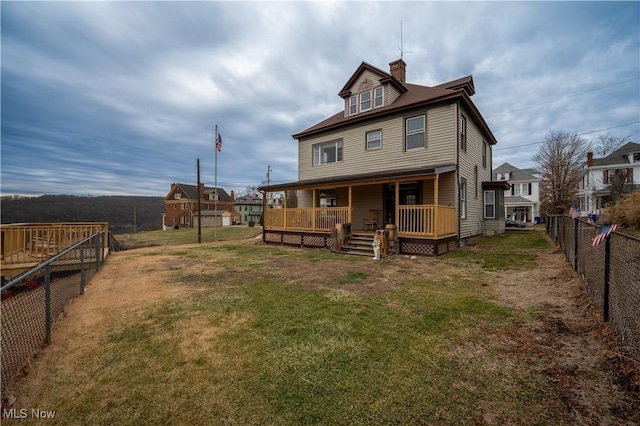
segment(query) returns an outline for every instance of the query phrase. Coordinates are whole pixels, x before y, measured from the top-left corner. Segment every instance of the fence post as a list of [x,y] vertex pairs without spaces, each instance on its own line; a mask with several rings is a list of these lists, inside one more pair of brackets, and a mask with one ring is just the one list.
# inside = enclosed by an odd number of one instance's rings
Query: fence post
[[80,269],[81,267],[80,274],[81,279],[80,282],[80,294],[83,295],[85,290],[85,261],[84,257],[85,245],[87,245],[83,243],[80,247]]
[[45,340],[47,344],[51,344],[51,312],[50,277],[50,266],[47,262],[44,269],[45,299],[45,325],[46,331]]
[[603,318],[605,322],[609,322],[609,285],[610,263],[610,235],[605,238],[605,254],[604,283],[603,306]]
[[574,262],[573,260],[574,267],[574,271],[578,271],[578,234],[579,220],[578,218],[574,218],[575,231],[574,234]]

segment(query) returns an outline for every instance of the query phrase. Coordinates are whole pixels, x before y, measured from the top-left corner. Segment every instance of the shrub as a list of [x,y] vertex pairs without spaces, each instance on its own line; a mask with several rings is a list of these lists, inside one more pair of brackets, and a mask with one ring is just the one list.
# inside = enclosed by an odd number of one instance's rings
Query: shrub
[[625,227],[640,230],[640,192],[633,192],[625,195],[615,204],[606,207],[603,212],[605,221],[609,223],[616,223]]

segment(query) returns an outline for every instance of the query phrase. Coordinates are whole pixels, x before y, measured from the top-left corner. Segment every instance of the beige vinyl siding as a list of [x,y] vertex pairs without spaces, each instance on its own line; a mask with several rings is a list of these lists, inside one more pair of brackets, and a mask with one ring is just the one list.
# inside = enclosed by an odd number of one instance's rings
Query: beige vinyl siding
[[439,196],[438,205],[451,206],[456,206],[457,200],[457,191],[456,172],[451,172],[441,175],[440,174],[438,186],[439,190]]
[[395,88],[389,84],[386,84],[385,95],[385,105],[389,105],[395,101],[400,95],[401,93]]
[[379,81],[381,76],[372,72],[366,69],[360,76],[361,77],[350,86],[348,90],[350,90],[352,94],[358,94],[360,87],[364,82],[368,80],[372,83],[373,87],[376,87],[380,85]]
[[[491,169],[488,157],[487,169],[482,167],[482,153],[483,141],[487,140],[465,110],[461,107],[461,113],[467,118],[467,151],[459,150],[459,167],[460,179],[466,179],[467,183],[467,218],[461,220],[460,238],[464,238],[470,236],[482,234],[485,228],[483,210],[484,209],[483,198],[482,181],[491,181]],[[475,191],[474,166],[478,167],[478,182],[477,197]],[[487,153],[489,155],[489,149]]]
[[354,229],[362,229],[363,223],[363,219],[369,219],[370,209],[378,209],[380,213],[379,226],[384,223],[382,216],[383,204],[383,189],[381,184],[376,185],[354,186],[352,192],[352,201],[353,205],[352,218],[352,225]]
[[[391,170],[414,167],[428,167],[434,165],[455,163],[456,159],[456,124],[455,103],[427,109],[422,109],[380,120],[376,120],[313,137],[300,139],[299,148],[299,179],[302,180]],[[404,120],[409,117],[426,113],[426,149],[404,150]],[[343,162],[313,166],[312,146],[316,144],[339,139],[343,140]],[[366,133],[375,130],[382,130],[382,149],[366,151]]]

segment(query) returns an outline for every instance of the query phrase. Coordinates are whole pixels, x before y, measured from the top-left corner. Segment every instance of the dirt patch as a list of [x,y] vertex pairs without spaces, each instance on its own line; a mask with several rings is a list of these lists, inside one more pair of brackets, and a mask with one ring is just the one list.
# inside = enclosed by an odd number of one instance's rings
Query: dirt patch
[[579,424],[640,424],[640,378],[636,364],[617,349],[617,343],[609,325],[602,322],[602,317],[586,296],[582,279],[574,272],[561,251],[555,248],[547,251],[537,251],[539,268],[528,271],[511,271],[497,275],[493,290],[498,302],[526,311],[532,320],[519,322],[502,336],[507,340],[505,348],[513,354],[531,362],[543,360],[546,365],[541,371],[547,378],[557,396],[565,405],[569,421]]

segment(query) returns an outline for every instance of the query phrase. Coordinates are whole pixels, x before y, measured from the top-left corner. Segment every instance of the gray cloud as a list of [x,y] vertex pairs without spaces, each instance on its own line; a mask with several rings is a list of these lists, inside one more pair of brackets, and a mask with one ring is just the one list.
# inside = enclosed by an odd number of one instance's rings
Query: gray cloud
[[[297,142],[290,136],[341,110],[343,101],[336,94],[363,60],[384,70],[400,53],[400,20],[404,30],[403,48],[410,83],[433,85],[473,73],[477,92],[473,98],[499,141],[494,154],[494,167],[505,161],[530,168],[537,145],[552,130],[585,132],[640,120],[640,44],[638,40],[640,8],[637,3],[481,3],[359,2],[337,3],[292,2],[280,3],[208,2],[96,2],[78,3],[2,2],[2,124],[1,189],[3,193],[37,193],[165,195],[172,181],[195,183],[195,160],[200,157],[203,181],[212,186],[214,173],[214,125],[219,125],[224,147],[218,158],[218,183],[225,188],[239,190],[265,181],[267,165],[274,167],[270,178],[277,183],[297,180]],[[608,131],[640,142],[639,123]],[[530,143],[526,148],[509,148]]]

